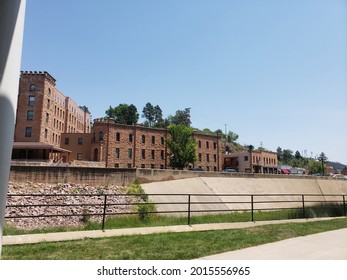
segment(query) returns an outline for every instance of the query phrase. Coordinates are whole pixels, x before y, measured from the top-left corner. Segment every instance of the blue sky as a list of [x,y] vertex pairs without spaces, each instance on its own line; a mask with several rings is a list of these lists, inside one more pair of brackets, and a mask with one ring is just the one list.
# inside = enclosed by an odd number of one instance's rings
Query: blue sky
[[250,0],[246,1],[228,0],[102,0],[98,1],[84,0],[27,0],[27,5],[22,62],[22,70],[37,71],[48,71],[57,81],[56,87],[79,104],[88,106],[94,118],[102,117],[110,105],[114,107],[122,103],[134,104],[140,113],[147,102],[161,106],[165,117],[185,108],[191,107],[192,125],[198,128],[221,129],[238,133],[240,144],[251,144],[256,147],[262,146],[275,152],[277,148],[296,150],[309,156],[324,152],[330,160],[347,164],[347,2],[343,0]]

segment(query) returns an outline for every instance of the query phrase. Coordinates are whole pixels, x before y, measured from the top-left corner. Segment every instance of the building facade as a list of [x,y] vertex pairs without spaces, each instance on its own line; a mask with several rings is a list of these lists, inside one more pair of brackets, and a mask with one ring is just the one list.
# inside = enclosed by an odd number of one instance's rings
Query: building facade
[[[79,160],[104,162],[106,167],[125,168],[136,168],[165,169],[170,168],[170,158],[171,154],[165,138],[170,137],[168,129],[150,128],[137,125],[125,125],[117,123],[114,119],[101,118],[94,120],[93,126],[93,133],[82,135],[71,133],[62,134],[62,144],[61,148],[79,152],[72,152],[69,161]],[[222,163],[221,135],[210,135],[194,132],[193,136],[197,144],[197,162],[190,165],[189,168],[200,167],[207,171],[221,171]]]
[[265,151],[241,151],[243,152],[228,154],[230,155],[224,155],[224,167],[225,169],[229,168],[234,169],[238,172],[254,173],[277,174],[278,168],[277,153],[273,152]]
[[59,154],[64,153],[68,153],[68,151],[61,150],[61,137],[62,133],[72,132],[77,133],[87,133],[91,131],[90,118],[90,114],[82,109],[70,98],[61,93],[56,87],[56,80],[47,72],[27,71],[21,73],[19,84],[19,89],[15,129],[13,157],[17,159],[27,159],[39,157],[43,155],[45,159],[55,157]]

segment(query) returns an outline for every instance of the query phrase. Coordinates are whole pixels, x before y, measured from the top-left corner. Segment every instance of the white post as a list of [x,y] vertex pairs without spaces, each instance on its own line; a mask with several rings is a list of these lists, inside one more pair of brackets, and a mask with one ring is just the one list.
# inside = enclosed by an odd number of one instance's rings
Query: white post
[[10,170],[10,165],[13,141],[18,91],[23,35],[26,0],[1,0],[0,3],[0,88],[0,175],[0,257],[1,259],[4,219]]

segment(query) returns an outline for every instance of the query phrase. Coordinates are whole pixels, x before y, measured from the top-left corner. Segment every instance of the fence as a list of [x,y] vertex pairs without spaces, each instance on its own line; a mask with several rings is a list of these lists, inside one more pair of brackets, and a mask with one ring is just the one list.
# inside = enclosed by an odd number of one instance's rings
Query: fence
[[[191,217],[195,214],[237,212],[246,212],[250,213],[250,221],[255,221],[255,213],[259,211],[288,210],[294,209],[302,211],[302,217],[307,218],[307,209],[312,206],[318,203],[335,204],[339,205],[346,217],[346,195],[326,194],[238,194],[151,194],[147,195],[139,194],[9,194],[5,218],[10,220],[23,219],[65,217],[98,217],[102,225],[102,230],[105,230],[105,223],[107,216],[130,215],[162,214],[175,215],[185,215],[187,218],[187,224],[191,226]],[[155,207],[140,207],[145,205],[155,205]],[[49,203],[53,198],[56,203]],[[31,211],[24,211],[28,209]]]

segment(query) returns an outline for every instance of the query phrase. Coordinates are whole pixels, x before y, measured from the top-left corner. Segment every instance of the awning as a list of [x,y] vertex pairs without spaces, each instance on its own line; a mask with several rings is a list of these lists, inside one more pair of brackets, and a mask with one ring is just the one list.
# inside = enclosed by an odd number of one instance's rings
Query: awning
[[290,174],[290,170],[286,169],[282,169],[281,172],[283,174]]
[[13,149],[15,150],[19,149],[32,150],[50,150],[55,152],[66,153],[71,153],[71,151],[69,150],[63,149],[59,147],[45,143],[37,142],[14,142],[13,145]]

